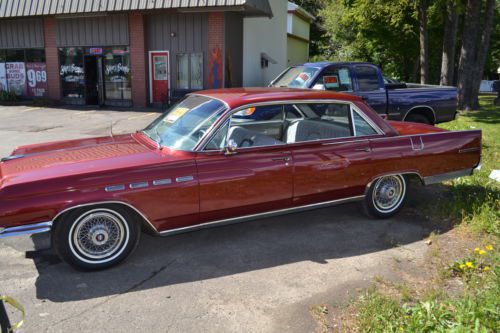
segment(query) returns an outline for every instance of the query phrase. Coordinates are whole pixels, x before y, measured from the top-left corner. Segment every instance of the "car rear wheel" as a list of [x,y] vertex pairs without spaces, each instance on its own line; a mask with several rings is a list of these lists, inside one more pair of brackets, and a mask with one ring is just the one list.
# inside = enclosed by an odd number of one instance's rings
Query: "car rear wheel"
[[388,218],[393,216],[403,207],[407,194],[407,183],[405,177],[402,175],[390,175],[381,177],[374,181],[370,186],[364,201],[364,208],[368,215],[378,218]]
[[421,114],[415,113],[417,114],[411,114],[406,117],[405,121],[408,122],[421,123],[431,125],[432,123],[429,119],[429,118]]
[[115,265],[127,258],[137,246],[140,236],[140,225],[126,209],[118,206],[114,207],[96,207],[76,210],[69,213],[56,223],[52,239],[53,247],[61,259],[78,269],[89,270],[95,270],[107,268]]

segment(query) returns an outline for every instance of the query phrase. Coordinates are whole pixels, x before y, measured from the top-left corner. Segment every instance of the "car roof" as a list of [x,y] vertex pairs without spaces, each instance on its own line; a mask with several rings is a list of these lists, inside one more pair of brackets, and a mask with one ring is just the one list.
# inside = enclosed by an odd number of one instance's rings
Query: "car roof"
[[261,88],[234,88],[200,91],[192,93],[191,95],[201,95],[220,100],[227,104],[232,109],[249,104],[284,101],[305,100],[327,100],[356,101],[361,101],[360,97],[344,93],[307,89],[284,88],[266,87]]
[[315,62],[300,64],[293,67],[299,66],[312,67],[318,67],[323,68],[332,65],[342,65],[346,66],[351,65],[370,65],[374,66],[374,64],[367,62],[328,62],[324,61],[326,62]]

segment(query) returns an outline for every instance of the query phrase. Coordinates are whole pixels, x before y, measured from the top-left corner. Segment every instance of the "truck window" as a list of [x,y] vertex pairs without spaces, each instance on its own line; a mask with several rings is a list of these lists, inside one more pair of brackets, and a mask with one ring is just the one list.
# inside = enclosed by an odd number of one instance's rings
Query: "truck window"
[[344,67],[328,67],[323,71],[318,79],[317,84],[323,84],[326,90],[335,91],[352,91],[352,85],[350,72],[348,68]]
[[379,82],[379,78],[377,70],[371,66],[355,66],[356,75],[359,87],[359,91],[371,91],[376,90],[380,88]]

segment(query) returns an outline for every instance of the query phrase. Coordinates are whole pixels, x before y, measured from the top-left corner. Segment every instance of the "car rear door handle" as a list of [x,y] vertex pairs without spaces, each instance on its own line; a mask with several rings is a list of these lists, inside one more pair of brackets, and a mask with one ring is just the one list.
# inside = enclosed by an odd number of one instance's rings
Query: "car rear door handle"
[[371,152],[371,148],[367,147],[363,148],[359,148],[355,149],[355,151],[366,152]]

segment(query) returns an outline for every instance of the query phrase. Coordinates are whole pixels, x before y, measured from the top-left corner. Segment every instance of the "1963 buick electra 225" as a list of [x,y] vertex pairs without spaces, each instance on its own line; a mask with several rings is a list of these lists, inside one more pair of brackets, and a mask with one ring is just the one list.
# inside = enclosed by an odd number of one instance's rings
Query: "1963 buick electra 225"
[[374,218],[390,218],[403,207],[408,191],[408,178],[417,177],[426,185],[458,177],[471,175],[481,161],[481,130],[450,132],[429,125],[385,121],[358,97],[340,93],[282,88],[251,88],[204,91],[190,95],[161,116],[145,129],[133,134],[39,144],[20,147],[0,162],[0,237],[51,231],[52,247],[61,258],[79,269],[101,269],[114,265],[126,258],[137,245],[143,229],[159,235],[169,235],[276,214],[314,208],[351,201],[362,201],[367,213]]

